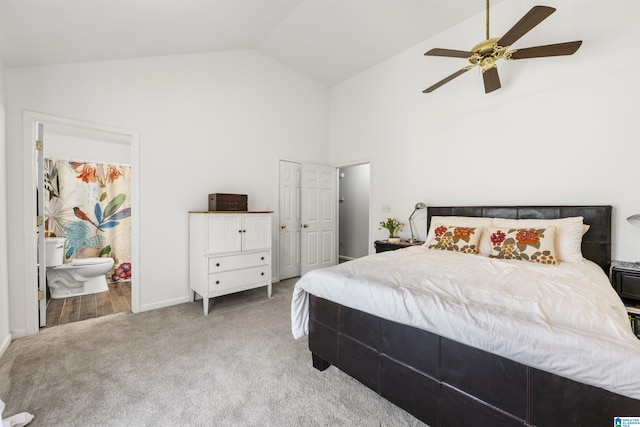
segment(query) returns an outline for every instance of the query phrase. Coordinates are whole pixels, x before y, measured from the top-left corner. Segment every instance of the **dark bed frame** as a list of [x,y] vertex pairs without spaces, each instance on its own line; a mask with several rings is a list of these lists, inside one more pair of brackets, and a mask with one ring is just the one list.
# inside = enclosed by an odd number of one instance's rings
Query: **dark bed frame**
[[[413,327],[399,324],[310,295],[309,342],[314,367],[322,371],[332,364],[430,426],[611,426],[615,416],[640,416],[640,401],[539,370]],[[611,258],[611,206],[525,206],[521,207],[428,207],[427,227],[432,216],[466,216],[528,219],[535,218],[543,219],[582,216],[590,228],[583,238],[582,248],[584,256],[601,266],[607,274]]]

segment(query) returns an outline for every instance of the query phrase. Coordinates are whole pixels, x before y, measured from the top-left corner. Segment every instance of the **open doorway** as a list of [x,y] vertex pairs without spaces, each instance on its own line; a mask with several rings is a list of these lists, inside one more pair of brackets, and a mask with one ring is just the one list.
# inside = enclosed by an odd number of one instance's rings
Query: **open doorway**
[[43,182],[43,203],[46,289],[46,320],[40,308],[41,326],[56,326],[131,310],[131,167],[130,141],[126,136],[56,125],[45,125],[42,132]]
[[[139,312],[139,275],[135,267],[138,263],[138,132],[32,112],[25,112],[24,119],[25,160],[25,190],[37,188],[37,197],[31,198],[32,202],[25,201],[25,212],[32,212],[37,219],[38,226],[34,238],[26,242],[27,261],[25,265],[25,271],[27,295],[40,295],[38,300],[27,299],[27,335],[37,333],[38,328],[46,325],[47,293],[46,279],[47,257],[45,251],[45,226],[47,219],[43,200],[45,192],[43,177],[45,156],[66,162],[68,168],[80,167],[89,160],[125,163],[131,166],[127,207],[119,201],[123,198],[100,193],[89,208],[79,210],[74,201],[70,215],[83,221],[78,224],[102,230],[115,227],[116,222],[128,219],[130,239],[129,247],[130,271],[129,277],[130,293],[127,311]],[[64,256],[71,256],[88,249],[82,246],[83,242],[76,241],[73,246],[64,246]],[[94,258],[104,257],[111,249],[105,244],[93,255],[87,256]],[[81,227],[76,227],[75,237]],[[98,244],[92,235],[92,243]],[[111,151],[111,157],[104,152]],[[86,174],[81,171],[78,177]]]
[[339,261],[343,262],[368,255],[370,251],[369,243],[370,239],[369,221],[370,203],[370,163],[364,163],[339,168],[338,174],[339,180]]

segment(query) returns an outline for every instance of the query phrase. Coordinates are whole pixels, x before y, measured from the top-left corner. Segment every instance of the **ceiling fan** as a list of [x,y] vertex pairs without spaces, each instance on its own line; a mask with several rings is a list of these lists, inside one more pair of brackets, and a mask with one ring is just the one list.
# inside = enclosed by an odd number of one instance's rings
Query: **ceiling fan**
[[557,10],[551,7],[543,6],[535,6],[506,33],[500,38],[489,38],[489,0],[486,0],[486,39],[475,46],[469,51],[435,48],[428,51],[423,55],[462,58],[466,58],[470,64],[436,83],[422,92],[429,93],[477,66],[481,67],[486,94],[500,88],[501,86],[496,64],[499,59],[511,60],[542,57],[569,55],[575,53],[583,41],[576,41],[518,49],[509,50],[510,46]]

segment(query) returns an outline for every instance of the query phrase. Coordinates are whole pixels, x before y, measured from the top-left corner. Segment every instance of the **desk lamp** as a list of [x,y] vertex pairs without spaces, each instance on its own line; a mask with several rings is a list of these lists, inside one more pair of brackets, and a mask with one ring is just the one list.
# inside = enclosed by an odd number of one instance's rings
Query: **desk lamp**
[[411,237],[409,240],[410,243],[416,243],[417,241],[415,237],[415,233],[414,229],[413,218],[417,211],[423,209],[427,209],[427,205],[426,204],[422,202],[418,202],[415,206],[414,210],[410,216],[409,219],[409,223],[411,231]]

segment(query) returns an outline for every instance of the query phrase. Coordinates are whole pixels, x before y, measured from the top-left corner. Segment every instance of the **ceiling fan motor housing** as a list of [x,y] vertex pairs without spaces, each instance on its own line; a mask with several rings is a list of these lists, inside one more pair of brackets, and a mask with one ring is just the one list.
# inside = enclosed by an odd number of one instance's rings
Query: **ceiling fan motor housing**
[[495,68],[496,66],[495,62],[501,58],[508,59],[511,52],[507,52],[509,46],[505,47],[497,45],[499,38],[490,38],[479,43],[472,48],[473,55],[468,58],[469,62],[474,66],[478,65],[482,68],[483,72],[491,68]]

